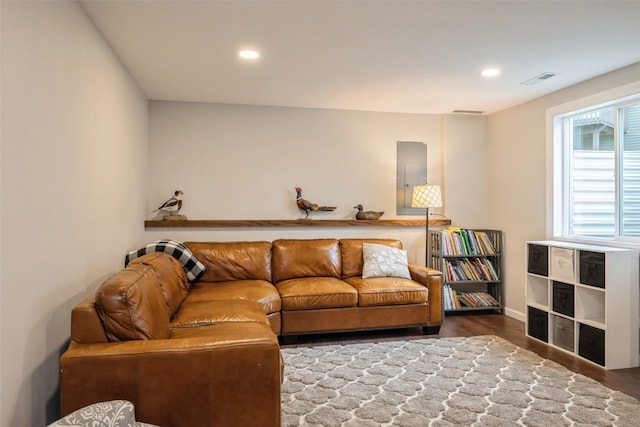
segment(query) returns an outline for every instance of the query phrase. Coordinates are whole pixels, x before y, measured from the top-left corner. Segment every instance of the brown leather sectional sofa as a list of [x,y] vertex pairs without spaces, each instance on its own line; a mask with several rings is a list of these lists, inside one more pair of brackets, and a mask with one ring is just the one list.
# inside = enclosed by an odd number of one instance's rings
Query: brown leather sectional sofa
[[384,239],[283,239],[270,242],[185,242],[186,246],[207,269],[196,283],[189,283],[181,264],[171,256],[157,251],[134,260],[128,266],[108,279],[95,294],[74,307],[71,318],[71,343],[60,361],[62,416],[97,401],[125,399],[134,403],[138,420],[163,426],[280,426],[280,388],[283,366],[277,339],[304,334],[388,328],[423,327],[427,333],[437,333],[443,321],[441,277],[438,271],[415,265],[409,265],[411,279],[394,277],[363,278],[363,242],[402,248],[401,241]]

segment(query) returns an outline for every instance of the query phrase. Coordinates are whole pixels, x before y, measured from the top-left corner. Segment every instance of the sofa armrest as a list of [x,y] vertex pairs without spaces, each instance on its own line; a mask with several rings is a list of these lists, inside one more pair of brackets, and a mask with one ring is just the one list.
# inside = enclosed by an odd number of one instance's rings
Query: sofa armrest
[[439,270],[415,264],[409,264],[409,269],[412,279],[422,284],[428,288],[428,318],[429,326],[439,326],[443,324],[444,320],[443,294],[442,285],[442,274]]
[[157,340],[115,342],[103,344],[71,344],[60,360],[61,414],[66,414],[94,402],[121,399],[131,401],[135,406],[138,420],[159,425],[184,426],[208,425],[225,426],[239,425],[280,426],[280,392],[282,364],[277,338],[268,326],[255,323],[222,324],[198,328],[189,328],[176,338]]

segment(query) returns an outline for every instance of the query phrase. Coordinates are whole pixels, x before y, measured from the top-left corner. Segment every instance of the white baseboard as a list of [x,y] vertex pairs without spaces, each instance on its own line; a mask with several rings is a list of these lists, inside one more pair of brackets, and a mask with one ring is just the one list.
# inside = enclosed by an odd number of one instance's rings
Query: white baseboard
[[523,322],[525,322],[526,318],[524,313],[508,308],[505,308],[505,315],[514,318]]

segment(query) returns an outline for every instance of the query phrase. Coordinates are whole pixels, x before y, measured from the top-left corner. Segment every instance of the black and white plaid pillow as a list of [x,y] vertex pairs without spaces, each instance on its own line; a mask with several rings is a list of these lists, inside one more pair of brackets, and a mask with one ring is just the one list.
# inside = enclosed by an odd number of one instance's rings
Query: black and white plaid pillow
[[180,242],[168,239],[164,239],[149,243],[144,247],[138,250],[130,252],[125,258],[125,267],[133,260],[153,252],[164,252],[174,257],[182,264],[188,279],[191,283],[197,280],[205,273],[206,267],[199,261],[198,261],[190,250]]

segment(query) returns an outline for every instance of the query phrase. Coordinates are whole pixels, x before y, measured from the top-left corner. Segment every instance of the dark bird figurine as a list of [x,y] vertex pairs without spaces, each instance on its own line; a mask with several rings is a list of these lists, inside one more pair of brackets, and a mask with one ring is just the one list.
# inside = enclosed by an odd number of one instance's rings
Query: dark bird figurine
[[174,196],[169,199],[163,203],[160,207],[152,212],[163,211],[172,212],[178,214],[182,206],[182,199],[183,191],[180,189],[175,189]]
[[359,204],[353,208],[358,210],[357,214],[356,212],[356,219],[359,220],[376,220],[380,218],[384,213],[384,211],[363,211],[363,207],[361,204]]
[[302,189],[299,187],[294,187],[297,193],[296,198],[296,204],[299,209],[304,211],[306,215],[305,218],[308,218],[309,212],[314,211],[332,211],[336,209],[336,207],[324,206],[319,206],[316,204],[311,203],[302,197]]

